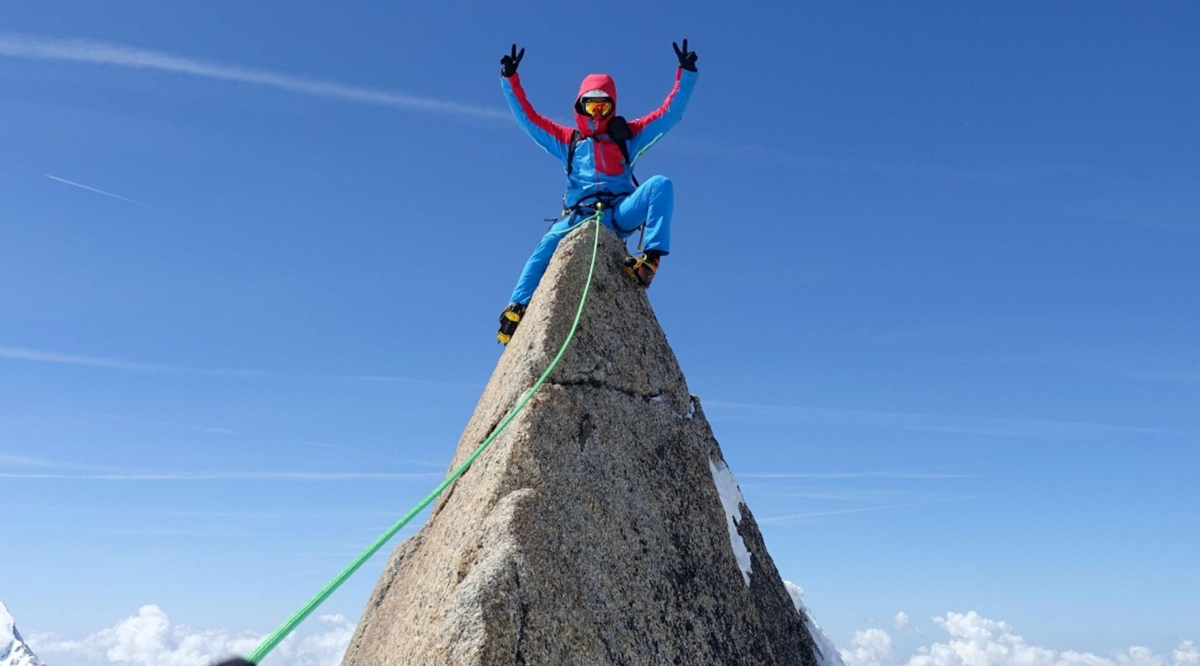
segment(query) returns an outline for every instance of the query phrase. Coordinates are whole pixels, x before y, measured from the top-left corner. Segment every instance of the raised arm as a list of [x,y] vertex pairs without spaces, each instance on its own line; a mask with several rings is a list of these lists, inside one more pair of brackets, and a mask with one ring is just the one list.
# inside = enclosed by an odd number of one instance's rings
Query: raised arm
[[630,129],[633,135],[628,144],[632,163],[636,163],[637,159],[652,145],[680,121],[696,82],[698,75],[695,63],[697,59],[696,52],[688,50],[688,44],[685,38],[682,48],[673,43],[679,62],[674,84],[662,105],[656,110],[629,123]]
[[517,73],[517,68],[524,55],[524,47],[518,52],[514,43],[511,55],[506,55],[501,58],[502,88],[508,103],[519,125],[533,140],[551,155],[557,158],[565,166],[570,143],[573,132],[570,128],[560,125],[537,113],[528,100]]

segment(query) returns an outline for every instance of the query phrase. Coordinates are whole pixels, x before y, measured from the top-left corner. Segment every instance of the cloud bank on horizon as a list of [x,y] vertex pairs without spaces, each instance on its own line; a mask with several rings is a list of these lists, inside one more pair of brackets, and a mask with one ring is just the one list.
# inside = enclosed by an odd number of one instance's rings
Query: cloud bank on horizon
[[[133,664],[141,666],[207,666],[234,655],[246,655],[256,647],[263,637],[254,633],[197,629],[171,623],[168,615],[157,604],[140,607],[137,615],[128,617],[107,628],[79,640],[66,639],[50,632],[30,633],[26,642],[44,661],[61,666],[90,666],[112,664]],[[337,666],[355,630],[355,625],[339,614],[320,616],[316,631],[302,636],[292,635],[278,646],[270,657],[272,666]]]
[[[850,647],[838,650],[846,666],[1200,666],[1200,649],[1193,640],[1184,640],[1169,654],[1158,654],[1149,648],[1136,646],[1115,650],[1108,656],[1030,645],[1006,622],[989,619],[973,611],[931,618],[945,636],[941,641],[920,647],[909,657],[896,658],[892,651],[892,637],[885,629],[871,628],[855,632]],[[49,632],[29,633],[26,641],[40,657],[59,666],[88,666],[133,664],[141,666],[206,666],[231,655],[245,655],[254,649],[263,636],[248,632],[196,629],[173,623],[158,605],[145,605],[137,613],[82,639],[70,640]],[[337,666],[355,631],[355,624],[340,615],[324,615],[308,635],[288,637],[270,656],[272,666]],[[897,631],[918,631],[909,616],[899,612],[889,624]]]
[[[846,666],[1163,666],[1200,666],[1200,650],[1193,640],[1184,639],[1170,655],[1161,655],[1146,647],[1132,646],[1105,656],[1069,650],[1058,650],[1029,644],[1006,622],[986,618],[974,611],[964,613],[948,612],[945,616],[933,618],[933,622],[948,636],[948,640],[917,648],[916,652],[907,658],[895,659],[892,653],[892,637],[885,629],[873,628],[856,632],[851,642],[852,648],[839,650]],[[893,629],[916,632],[916,627],[905,613],[898,613],[892,621]]]

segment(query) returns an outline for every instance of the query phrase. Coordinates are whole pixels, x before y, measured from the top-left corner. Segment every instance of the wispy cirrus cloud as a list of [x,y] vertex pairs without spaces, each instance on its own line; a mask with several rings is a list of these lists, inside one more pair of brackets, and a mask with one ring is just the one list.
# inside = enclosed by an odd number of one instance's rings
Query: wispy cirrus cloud
[[0,56],[41,61],[71,62],[168,72],[277,89],[312,96],[354,103],[443,114],[489,119],[508,119],[509,113],[500,110],[433,98],[349,85],[266,70],[205,60],[169,53],[92,40],[51,38],[0,32]]
[[[184,374],[223,377],[233,377],[349,381],[356,382],[414,384],[437,386],[476,388],[478,384],[397,376],[377,375],[331,375],[278,373],[258,370],[237,368],[208,368],[192,366],[152,363],[130,360],[56,352],[0,345],[0,359],[101,368],[126,371]],[[217,428],[208,430],[218,434],[236,434]]]
[[[249,471],[217,471],[187,472],[135,469],[82,463],[58,461],[8,453],[0,451],[0,465],[7,469],[0,473],[0,478],[10,479],[43,480],[144,481],[221,481],[226,480],[305,481],[393,480],[442,478],[443,474],[436,472],[362,472],[356,471],[336,472],[288,471],[267,470]],[[32,471],[19,471],[22,467]]]
[[325,481],[424,479],[442,478],[442,474],[432,473],[337,472],[327,472],[269,471],[267,472],[213,472],[191,473],[161,472],[81,473],[77,474],[36,472],[27,473],[15,472],[0,472],[0,478],[9,479],[42,480],[144,481],[209,481],[232,480]]
[[747,499],[772,498],[791,500],[809,500],[852,503],[860,505],[872,503],[877,504],[885,502],[914,501],[913,497],[935,497],[932,493],[898,489],[873,488],[869,489],[835,489],[777,486],[772,483],[742,482],[740,486]]
[[974,495],[976,496],[954,497],[869,507],[815,511],[776,516],[772,516],[756,519],[759,524],[786,523],[810,519],[905,508],[938,504],[952,503],[980,499],[991,496],[989,495]]
[[1200,437],[1200,433],[1183,430],[1111,423],[983,416],[966,416],[913,412],[896,412],[794,405],[761,404],[723,401],[705,401],[704,406],[709,409],[745,413],[760,419],[813,422],[838,422],[856,425],[929,432],[1023,438],[1037,437],[1121,434],[1165,435]]
[[120,472],[121,468],[83,463],[58,461],[24,455],[12,454],[0,451],[0,466],[11,468],[18,467],[45,469],[51,469],[61,471],[68,470],[93,473]]
[[871,472],[844,472],[822,473],[758,473],[738,474],[739,478],[774,479],[830,479],[834,480],[849,479],[961,479],[974,478],[973,475],[926,472],[877,471]]
[[1014,368],[1049,368],[1087,375],[1113,377],[1125,380],[1165,383],[1200,383],[1200,368],[1196,368],[1194,363],[1182,363],[1176,358],[1157,358],[1114,363],[1108,359],[1120,356],[1114,350],[1104,349],[1084,350],[1072,349],[1071,354],[1057,353],[1019,356],[953,359],[958,363],[977,366]]
[[268,376],[269,373],[250,370],[223,368],[213,369],[148,363],[126,360],[46,351],[6,346],[0,346],[0,358],[36,362],[85,366],[122,370],[150,372],[182,373],[224,376]]
[[79,183],[48,174],[42,174],[47,178],[62,183],[126,202],[150,209],[155,208],[148,204],[103,190]]

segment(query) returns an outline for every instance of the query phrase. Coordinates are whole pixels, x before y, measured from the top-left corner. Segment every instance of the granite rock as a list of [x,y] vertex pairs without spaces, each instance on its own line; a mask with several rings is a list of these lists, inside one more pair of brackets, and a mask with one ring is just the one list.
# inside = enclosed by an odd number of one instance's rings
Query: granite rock
[[[748,507],[734,500],[739,519],[729,524],[713,471],[726,465],[697,398],[691,395],[677,361],[643,291],[621,272],[625,244],[601,227],[595,277],[576,336],[557,368],[525,409],[435,505],[425,526],[395,549],[367,604],[342,666],[690,665],[733,666],[818,666],[819,654],[773,563]],[[590,222],[564,238],[513,340],[508,344],[460,441],[451,468],[464,460],[498,423],[549,364],[568,333],[586,280],[597,227]],[[734,551],[738,538],[750,555],[748,581]]]

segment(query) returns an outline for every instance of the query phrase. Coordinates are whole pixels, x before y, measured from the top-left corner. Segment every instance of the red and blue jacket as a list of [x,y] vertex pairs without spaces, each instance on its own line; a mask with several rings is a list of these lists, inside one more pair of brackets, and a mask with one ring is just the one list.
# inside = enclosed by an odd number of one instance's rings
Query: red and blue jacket
[[[626,165],[618,145],[606,133],[608,122],[617,111],[598,121],[580,111],[577,103],[573,105],[576,124],[582,139],[576,145],[569,170],[567,162],[575,129],[554,122],[538,113],[528,100],[517,73],[508,78],[502,77],[502,88],[511,109],[519,124],[531,138],[551,155],[558,158],[568,172],[568,184],[564,199],[565,207],[572,208],[583,199],[603,194],[620,196],[632,193],[635,188],[631,169]],[[679,68],[676,74],[674,86],[661,106],[649,114],[628,122],[632,136],[626,143],[632,166],[645,151],[680,121],[699,74]],[[598,89],[608,94],[616,106],[617,98],[615,83],[607,74],[591,74],[583,79],[576,100],[586,92]]]

